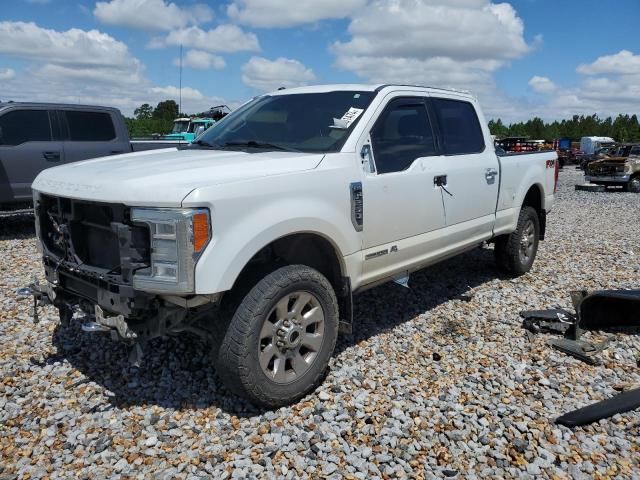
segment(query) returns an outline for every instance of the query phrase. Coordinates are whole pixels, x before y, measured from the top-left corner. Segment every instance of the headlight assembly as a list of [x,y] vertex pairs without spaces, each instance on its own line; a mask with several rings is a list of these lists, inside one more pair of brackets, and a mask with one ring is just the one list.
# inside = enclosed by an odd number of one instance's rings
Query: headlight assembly
[[132,208],[131,213],[132,222],[148,224],[150,233],[151,255],[149,268],[138,270],[132,279],[134,288],[145,291],[175,293],[193,293],[195,288],[194,282],[195,266],[198,259],[211,239],[211,223],[208,209],[175,209],[153,208]]

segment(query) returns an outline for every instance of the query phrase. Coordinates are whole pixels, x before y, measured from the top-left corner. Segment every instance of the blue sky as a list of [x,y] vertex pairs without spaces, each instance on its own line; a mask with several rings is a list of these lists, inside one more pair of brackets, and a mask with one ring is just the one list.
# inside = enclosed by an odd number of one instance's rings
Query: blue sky
[[229,0],[223,1],[183,0],[4,0],[0,14],[0,99],[82,102],[115,105],[128,115],[138,105],[177,97],[179,44],[183,44],[183,111],[201,111],[216,103],[236,105],[252,96],[278,87],[318,83],[379,82],[414,83],[465,89],[478,95],[488,116],[516,120],[538,115],[548,119],[593,112],[603,115],[640,112],[640,36],[636,25],[640,15],[639,0],[618,0],[606,3],[594,1],[513,0],[509,3],[493,3],[488,0],[276,0]]

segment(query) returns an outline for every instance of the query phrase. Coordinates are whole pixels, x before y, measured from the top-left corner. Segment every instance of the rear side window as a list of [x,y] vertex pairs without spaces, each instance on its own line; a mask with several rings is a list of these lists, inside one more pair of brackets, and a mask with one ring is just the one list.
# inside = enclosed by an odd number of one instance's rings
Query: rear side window
[[51,141],[51,127],[48,112],[45,110],[13,110],[0,116],[0,145],[4,145],[13,146],[32,141]]
[[377,172],[381,174],[406,170],[418,158],[435,155],[434,139],[425,104],[419,99],[399,99],[389,103],[371,131],[371,138]]
[[65,111],[69,132],[69,140],[74,141],[107,141],[112,140],[116,137],[115,130],[111,117],[108,113],[100,112],[74,111]]
[[481,127],[473,105],[469,102],[439,98],[434,98],[432,102],[433,104],[440,128],[443,152],[446,155],[452,155],[476,153],[482,152],[485,148],[483,135]]

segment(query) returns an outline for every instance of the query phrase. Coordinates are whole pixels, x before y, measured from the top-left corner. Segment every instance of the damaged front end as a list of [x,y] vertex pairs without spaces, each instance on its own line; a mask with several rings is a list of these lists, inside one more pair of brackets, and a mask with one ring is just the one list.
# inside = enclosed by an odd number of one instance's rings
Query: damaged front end
[[85,332],[109,332],[113,338],[130,343],[133,347],[134,361],[138,361],[144,343],[155,337],[187,331],[207,337],[207,332],[196,326],[217,304],[221,295],[195,295],[195,266],[211,235],[208,210],[200,209],[162,209],[140,208],[63,198],[36,193],[34,197],[36,231],[42,251],[46,285],[33,284],[18,293],[34,295],[34,320],[37,321],[37,306],[49,303],[58,308],[62,324],[68,323],[75,313],[80,314]]

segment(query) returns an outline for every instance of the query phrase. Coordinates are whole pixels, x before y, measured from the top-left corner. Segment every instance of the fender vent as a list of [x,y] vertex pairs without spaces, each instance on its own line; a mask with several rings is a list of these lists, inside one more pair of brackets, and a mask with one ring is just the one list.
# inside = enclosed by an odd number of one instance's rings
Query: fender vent
[[363,231],[363,199],[362,182],[354,182],[350,184],[351,198],[351,217],[352,223],[356,231]]

